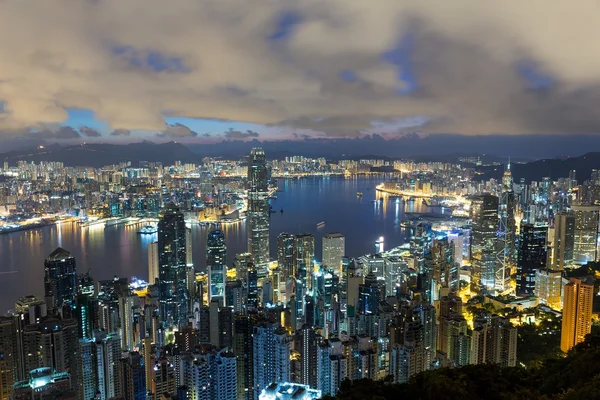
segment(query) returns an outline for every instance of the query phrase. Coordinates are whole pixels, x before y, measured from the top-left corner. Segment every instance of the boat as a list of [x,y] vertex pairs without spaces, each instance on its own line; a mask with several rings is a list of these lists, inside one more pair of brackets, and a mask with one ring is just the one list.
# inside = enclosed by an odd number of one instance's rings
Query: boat
[[280,211],[282,214],[284,211],[282,207]]
[[362,197],[363,193],[362,195],[362,192],[357,192],[357,196],[360,197]]
[[155,234],[157,232],[157,228],[154,226],[150,225],[146,225],[137,232],[139,234],[147,235],[151,234]]
[[323,227],[325,225],[325,221],[322,221],[318,223],[317,226],[318,227]]

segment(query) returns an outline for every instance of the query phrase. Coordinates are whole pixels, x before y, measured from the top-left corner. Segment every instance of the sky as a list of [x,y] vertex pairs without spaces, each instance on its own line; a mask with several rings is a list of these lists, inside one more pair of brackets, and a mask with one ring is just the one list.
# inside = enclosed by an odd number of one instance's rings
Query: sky
[[476,135],[595,135],[599,133],[600,67],[600,2],[594,0],[567,2],[540,0],[506,0],[501,2],[473,0],[256,0],[0,0],[0,147],[44,141],[85,142],[127,142],[143,138],[156,141],[177,140],[186,143],[211,143],[227,140],[303,140],[307,138],[353,138],[376,134],[391,140],[410,133]]

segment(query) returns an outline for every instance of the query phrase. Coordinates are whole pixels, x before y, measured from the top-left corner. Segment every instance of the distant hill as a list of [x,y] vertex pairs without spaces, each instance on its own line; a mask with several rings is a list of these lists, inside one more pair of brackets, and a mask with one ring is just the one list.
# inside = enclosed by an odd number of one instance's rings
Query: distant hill
[[[562,159],[544,159],[521,164],[517,163],[511,164],[512,175],[517,183],[522,177],[527,181],[539,181],[544,177],[549,177],[553,180],[563,177],[568,177],[570,170],[576,170],[576,178],[580,183],[589,178],[591,174],[592,169],[600,169],[600,152],[591,152],[581,156]],[[498,166],[476,167],[480,174],[478,179],[487,180],[491,178],[499,179],[503,176],[505,165]]]
[[99,167],[126,161],[136,164],[140,161],[150,161],[161,162],[165,164],[173,164],[176,160],[185,163],[196,163],[202,160],[200,156],[192,152],[183,144],[172,142],[158,144],[145,141],[143,142],[124,145],[108,144],[87,144],[72,146],[51,145],[29,151],[17,151],[0,154],[0,162],[8,161],[12,166],[21,160],[30,162],[51,161],[63,162],[67,166],[86,166]]

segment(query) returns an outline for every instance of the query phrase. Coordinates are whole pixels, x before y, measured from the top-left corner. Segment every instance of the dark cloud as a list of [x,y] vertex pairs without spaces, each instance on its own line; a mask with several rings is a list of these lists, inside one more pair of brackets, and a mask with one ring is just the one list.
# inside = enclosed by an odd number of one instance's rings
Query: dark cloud
[[83,136],[92,137],[98,137],[102,136],[98,130],[85,126],[80,128],[79,127],[79,131]]
[[158,134],[158,136],[165,137],[197,137],[198,133],[192,130],[185,125],[178,123],[171,125],[167,125],[167,128]]
[[253,138],[257,138],[260,136],[257,132],[250,130],[243,131],[237,130],[230,128],[228,131],[224,132],[224,137],[228,139],[236,139],[234,140]]
[[70,139],[79,138],[80,136],[79,132],[73,128],[69,126],[63,126],[59,127],[52,127],[40,129],[33,130],[29,130],[27,134],[37,137],[47,139]]
[[110,136],[130,136],[131,132],[130,130],[124,129],[114,129],[110,134]]

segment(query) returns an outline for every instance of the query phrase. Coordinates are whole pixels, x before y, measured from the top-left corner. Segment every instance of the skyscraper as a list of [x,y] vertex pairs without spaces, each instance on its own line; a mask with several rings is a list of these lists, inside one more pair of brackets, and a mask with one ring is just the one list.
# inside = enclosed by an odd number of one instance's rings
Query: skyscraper
[[158,242],[155,241],[148,244],[148,283],[152,285],[156,284],[156,281],[159,277],[159,270],[158,247]]
[[284,232],[279,235],[277,239],[277,253],[278,265],[283,272],[286,282],[288,278],[295,277],[296,270],[295,272],[294,246],[294,235]]
[[573,261],[575,227],[575,214],[562,212],[556,215],[555,220],[555,231],[552,245],[553,251],[552,264],[552,268],[556,270],[562,270]]
[[564,301],[562,321],[561,340],[561,350],[567,352],[576,345],[584,341],[586,335],[591,332],[592,320],[592,312],[593,294],[594,286],[576,278],[572,278],[569,283],[564,286]]
[[510,161],[504,173],[502,181],[502,192],[499,205],[499,225],[498,229],[499,243],[499,248],[497,254],[497,262],[495,282],[497,292],[503,292],[508,288],[510,276],[516,266],[516,247],[515,234],[516,230],[514,214],[515,200],[513,188],[513,180],[510,168]]
[[77,287],[76,264],[75,260],[71,254],[66,250],[59,247],[50,254],[46,259],[44,264],[45,268],[45,299],[49,309],[59,313],[68,312],[75,302]]
[[264,151],[260,148],[253,148],[250,154],[248,165],[248,209],[247,213],[248,219],[248,251],[252,254],[257,269],[261,270],[265,270],[269,261],[269,238],[270,212],[268,200],[268,186],[269,174]]
[[547,226],[542,226],[522,223],[520,229],[520,236],[518,254],[516,288],[516,294],[519,296],[534,296],[536,270],[544,269],[546,265],[547,255],[546,240],[547,242]]
[[259,393],[269,385],[274,382],[286,382],[290,380],[290,360],[291,338],[284,329],[276,324],[268,323],[262,326],[254,326],[253,335],[253,352],[254,384],[254,400],[258,400]]
[[487,194],[473,196],[471,206],[472,234],[471,256],[472,262],[472,280],[473,286],[477,289],[482,289],[488,291],[495,291],[496,287],[495,283],[496,279],[496,249],[498,225],[498,197]]
[[574,261],[579,264],[584,264],[590,261],[596,260],[598,234],[600,211],[600,207],[595,206],[575,205],[571,207],[575,215],[574,248]]
[[187,311],[186,257],[186,228],[183,215],[175,205],[170,204],[162,211],[158,225],[158,247],[159,269],[159,290],[160,316],[163,321],[177,324]]
[[215,228],[208,233],[207,240],[207,266],[209,277],[209,284],[210,288],[209,293],[209,303],[216,299],[222,307],[225,305],[225,287],[226,265],[226,252],[225,237],[223,231],[217,228]]
[[322,237],[322,263],[323,267],[330,268],[332,269],[341,276],[342,260],[345,254],[345,237],[340,233],[328,233]]
[[12,394],[12,385],[16,382],[17,363],[18,359],[17,348],[17,330],[15,324],[19,322],[16,318],[4,317],[0,317],[0,400],[7,400],[11,398]]
[[296,278],[302,281],[304,288],[312,288],[312,279],[314,259],[314,236],[311,234],[299,234],[295,236],[294,245],[294,254]]

